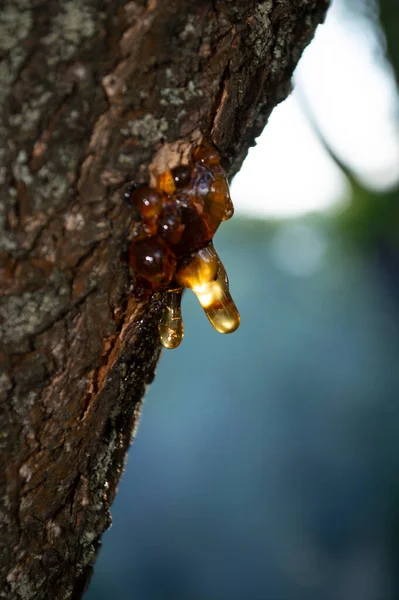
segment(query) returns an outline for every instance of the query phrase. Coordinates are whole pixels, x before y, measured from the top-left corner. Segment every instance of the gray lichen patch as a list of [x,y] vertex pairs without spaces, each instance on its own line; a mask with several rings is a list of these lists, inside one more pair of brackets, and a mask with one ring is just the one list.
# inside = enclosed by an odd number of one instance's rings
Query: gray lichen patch
[[10,88],[16,77],[17,72],[27,55],[27,50],[22,46],[22,41],[29,36],[31,31],[33,22],[32,13],[29,0],[20,2],[16,2],[12,0],[6,0],[5,6],[1,6],[0,13],[0,52],[7,52],[6,56],[0,62],[0,104],[1,106],[9,94]]
[[47,326],[61,315],[68,308],[70,297],[70,289],[65,276],[59,272],[55,272],[50,275],[46,288],[33,292],[27,292],[19,296],[11,296],[4,298],[0,306],[0,338],[4,344],[18,344],[31,335],[33,335]]
[[255,54],[260,60],[265,57],[266,51],[272,39],[272,33],[270,30],[270,15],[273,8],[273,0],[266,0],[258,4],[257,4],[250,27],[251,32],[249,38],[250,42]]
[[289,44],[291,40],[292,34],[291,30],[287,30],[285,35],[282,35],[277,38],[275,45],[273,49],[273,59],[271,65],[271,71],[274,73],[278,73],[281,68],[286,68],[288,64],[289,59],[289,55],[286,51],[287,44]]
[[0,251],[3,251],[7,253],[11,253],[17,250],[18,244],[14,235],[14,234],[8,231],[5,231],[6,227],[6,222],[5,205],[0,204]]
[[35,194],[35,206],[38,211],[44,210],[49,211],[49,205],[54,209],[61,205],[67,191],[70,185],[65,175],[59,173],[55,166],[51,164],[41,168],[36,179]]
[[18,46],[20,42],[28,36],[32,26],[32,12],[27,7],[17,5],[20,3],[10,0],[1,8],[0,15],[0,50],[9,51]]
[[50,66],[62,61],[70,60],[83,41],[93,36],[97,29],[98,15],[86,0],[70,0],[62,4],[62,9],[54,19],[50,33],[43,39],[43,43],[47,47],[48,51],[47,61]]
[[[16,182],[21,182],[25,184],[28,194],[32,194],[32,201],[31,208],[40,211],[47,211],[51,213],[59,206],[61,205],[70,186],[70,181],[67,176],[68,172],[65,173],[59,169],[55,163],[49,162],[41,168],[34,177],[28,165],[28,155],[24,150],[20,150],[12,166],[12,169]],[[62,156],[58,157],[61,163],[69,168],[70,172],[74,171],[76,164],[76,158],[71,151],[70,156],[63,153],[64,151],[60,150]]]
[[121,130],[122,136],[139,138],[142,142],[144,146],[150,146],[162,140],[169,128],[167,120],[162,116],[159,120],[150,114],[146,114],[143,118],[134,120],[129,120]]
[[[3,104],[4,100],[8,95],[10,87],[13,82],[13,75],[12,71],[8,62],[4,60],[0,62],[0,104]],[[1,120],[1,114],[0,117]]]
[[17,155],[12,167],[13,174],[17,182],[21,182],[28,186],[32,183],[33,177],[29,168],[28,164],[28,156],[25,150],[20,150]]
[[22,566],[18,566],[12,569],[8,574],[6,580],[10,587],[11,594],[13,594],[12,598],[17,598],[21,600],[27,600],[35,596],[31,595],[36,593],[36,585],[33,586],[29,580],[29,578],[24,574]]
[[[64,175],[54,174],[52,176],[43,178],[38,181],[35,194],[35,206],[38,211],[45,210],[48,212],[53,212],[56,208],[62,204],[66,193],[69,188],[69,183]],[[49,211],[49,206],[51,206],[53,210]]]
[[20,131],[25,133],[34,132],[39,121],[43,116],[43,107],[48,103],[52,96],[52,92],[48,90],[45,90],[44,86],[40,85],[31,90],[31,93],[28,101],[23,104],[19,112],[10,116],[9,122],[12,127],[17,127]]
[[[0,398],[3,402],[8,392],[12,387],[12,382],[10,378],[6,373],[2,373],[1,375],[0,373]],[[0,432],[0,436],[1,438],[1,434]]]
[[162,89],[160,93],[161,97],[160,104],[166,106],[166,105],[179,106],[185,105],[194,99],[199,98],[204,96],[203,92],[200,88],[195,86],[194,82],[190,80],[186,87],[167,87]]
[[196,30],[196,26],[198,26],[196,23],[195,17],[193,15],[189,15],[185,26],[183,30],[180,34],[179,37],[182,41],[186,41],[187,39],[195,34]]
[[106,479],[109,469],[112,463],[114,453],[117,447],[117,437],[115,431],[112,432],[108,441],[107,440],[107,445],[103,445],[100,451],[96,457],[94,462],[92,472],[91,483],[97,490],[97,485],[98,483],[102,484]]

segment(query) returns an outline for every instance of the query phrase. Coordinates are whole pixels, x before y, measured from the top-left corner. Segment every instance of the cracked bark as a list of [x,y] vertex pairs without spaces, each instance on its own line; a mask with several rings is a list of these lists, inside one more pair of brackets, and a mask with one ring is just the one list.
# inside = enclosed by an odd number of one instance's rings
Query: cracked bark
[[0,597],[10,599],[79,598],[87,582],[102,532],[109,526],[109,510],[137,421],[146,385],[152,380],[160,352],[157,327],[163,296],[155,297],[146,302],[134,298],[123,252],[135,219],[122,200],[124,187],[129,180],[144,181],[150,172],[178,163],[203,134],[213,139],[231,176],[237,171],[255,137],[262,130],[273,107],[289,93],[291,73],[327,8],[327,0],[276,0],[256,1],[118,0],[3,0],[0,15],[0,90],[2,110],[0,124],[0,293],[1,496],[0,541]]

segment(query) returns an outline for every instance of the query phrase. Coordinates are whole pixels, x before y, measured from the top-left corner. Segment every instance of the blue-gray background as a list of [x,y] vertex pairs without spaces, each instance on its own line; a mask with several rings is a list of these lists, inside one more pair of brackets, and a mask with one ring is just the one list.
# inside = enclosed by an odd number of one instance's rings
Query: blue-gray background
[[[140,424],[113,509],[113,526],[106,536],[87,599],[193,600],[324,599],[350,600],[388,598],[392,557],[390,533],[395,517],[394,489],[398,481],[399,414],[399,340],[395,300],[387,290],[378,270],[361,258],[352,247],[345,250],[322,221],[270,226],[259,222],[236,220],[220,228],[217,246],[230,275],[231,289],[241,311],[242,325],[236,333],[226,337],[214,332],[193,295],[187,294],[183,305],[186,336],[179,350],[165,351],[146,399]],[[298,228],[291,258],[295,266],[314,235],[325,244],[325,255],[311,273],[298,275],[282,270],[275,247],[288,226]]]

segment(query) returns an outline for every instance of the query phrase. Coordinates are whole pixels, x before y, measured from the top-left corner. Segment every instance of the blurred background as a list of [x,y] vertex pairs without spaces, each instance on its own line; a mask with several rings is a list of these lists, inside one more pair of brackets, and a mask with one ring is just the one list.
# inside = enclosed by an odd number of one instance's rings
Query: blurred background
[[86,600],[390,600],[399,599],[399,99],[397,85],[399,69],[399,1],[335,0],[324,24],[305,53],[295,74],[296,91],[276,109],[231,187],[237,216],[221,227],[214,242],[229,274],[232,293],[241,312],[241,328],[232,336],[221,336],[211,328],[193,294],[186,294],[183,305],[186,336],[180,349],[164,352],[156,378],[147,395],[139,428],[113,509],[113,527],[106,534]]

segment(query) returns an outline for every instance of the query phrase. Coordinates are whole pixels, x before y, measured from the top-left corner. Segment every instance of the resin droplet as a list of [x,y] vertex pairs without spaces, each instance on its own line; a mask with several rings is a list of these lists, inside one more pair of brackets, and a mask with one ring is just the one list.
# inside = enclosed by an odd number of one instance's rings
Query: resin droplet
[[158,176],[158,188],[162,191],[168,195],[173,195],[176,190],[175,181],[171,171],[168,170]]
[[215,181],[211,188],[210,201],[213,203],[223,206],[223,211],[222,220],[224,221],[230,219],[234,214],[234,206],[230,196],[229,188],[227,180],[225,175],[221,167],[219,166],[220,172],[215,174]]
[[172,174],[176,188],[180,189],[190,184],[192,174],[191,171],[191,167],[188,165],[180,165],[172,169]]
[[229,291],[227,274],[214,248],[212,242],[207,246],[199,250],[192,256],[191,260],[179,269],[176,274],[176,281],[183,287],[190,288],[196,295],[208,318],[215,329],[221,333],[230,333],[236,330],[240,323],[240,316]]
[[198,163],[209,166],[220,165],[220,159],[216,149],[206,143],[202,143],[194,149],[193,154],[193,160]]
[[234,207],[230,195],[228,181],[224,170],[220,163],[220,157],[214,148],[206,145],[200,145],[193,151],[194,173],[193,183],[197,188],[195,194],[204,197],[207,213],[217,224],[215,231],[220,222],[230,219],[234,213]]
[[162,239],[157,237],[148,237],[131,243],[129,249],[129,263],[139,277],[147,281],[156,289],[168,285],[172,279],[176,268],[176,260],[175,256]]
[[135,188],[130,193],[127,191],[124,198],[129,199],[130,203],[138,209],[142,217],[145,219],[154,217],[160,214],[162,207],[162,196],[158,191],[147,186],[143,185]]
[[125,191],[125,200],[136,209],[134,229],[129,236],[128,258],[130,267],[135,277],[135,286],[139,295],[143,292],[164,291],[166,295],[166,305],[159,327],[161,342],[167,348],[175,348],[181,343],[183,336],[183,325],[180,306],[183,287],[191,288],[197,296],[210,322],[218,332],[227,333],[236,330],[240,322],[240,316],[230,294],[226,272],[212,244],[212,240],[221,222],[233,217],[234,209],[230,196],[228,181],[217,150],[212,146],[205,143],[194,148],[187,164],[182,164],[157,175],[155,186],[130,184]]
[[184,229],[184,225],[182,224],[181,219],[179,215],[173,207],[165,207],[161,216],[158,222],[158,231],[163,240],[172,247],[179,243]]
[[236,331],[240,324],[240,315],[229,291],[229,284],[227,274],[222,263],[219,260],[219,266],[217,278],[213,283],[211,289],[213,298],[211,304],[206,307],[202,304],[209,320],[213,326],[218,332],[226,334]]
[[159,327],[160,339],[163,346],[169,349],[173,349],[179,346],[184,336],[184,329],[181,311],[181,306],[182,288],[171,290],[166,291],[166,303],[163,315]]

